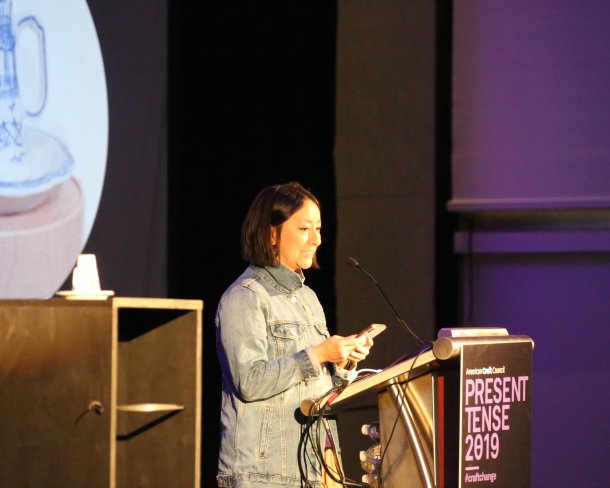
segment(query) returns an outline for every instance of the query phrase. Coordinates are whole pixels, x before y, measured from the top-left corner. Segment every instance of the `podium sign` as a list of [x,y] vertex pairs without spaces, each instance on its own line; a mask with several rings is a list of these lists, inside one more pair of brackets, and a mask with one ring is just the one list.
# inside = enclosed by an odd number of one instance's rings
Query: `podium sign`
[[513,488],[530,486],[530,466],[529,455],[523,456],[530,451],[531,379],[531,361],[532,343],[518,343],[499,343],[485,346],[475,345],[463,345],[461,356],[460,441],[460,488],[475,487]]

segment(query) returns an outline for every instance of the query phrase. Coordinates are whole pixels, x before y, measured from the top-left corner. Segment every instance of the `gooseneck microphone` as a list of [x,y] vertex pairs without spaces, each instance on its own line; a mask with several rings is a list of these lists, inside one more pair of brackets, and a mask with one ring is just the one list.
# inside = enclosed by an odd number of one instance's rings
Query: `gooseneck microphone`
[[417,335],[402,318],[390,300],[387,296],[378,282],[374,276],[361,266],[355,258],[348,256],[346,259],[346,264],[351,267],[355,268],[367,275],[373,282],[378,290],[392,310],[398,321],[412,336],[416,341],[419,347],[420,346],[426,343],[417,336]]

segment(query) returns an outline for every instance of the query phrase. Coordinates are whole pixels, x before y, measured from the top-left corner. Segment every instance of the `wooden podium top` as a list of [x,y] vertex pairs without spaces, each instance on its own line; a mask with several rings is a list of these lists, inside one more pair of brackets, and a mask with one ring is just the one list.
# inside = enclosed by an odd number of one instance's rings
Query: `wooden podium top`
[[367,394],[372,395],[386,388],[392,384],[401,383],[426,373],[430,371],[438,362],[436,357],[431,349],[420,354],[383,369],[381,372],[368,375],[356,380],[347,387],[335,399],[332,403],[333,407],[340,407],[352,400],[362,397]]
[[203,310],[203,300],[185,299],[161,298],[127,297],[103,297],[102,299],[86,298],[78,298],[76,295],[69,298],[65,297],[44,299],[18,299],[0,300],[0,306],[74,306],[78,305],[85,306],[106,306],[114,308],[149,309]]

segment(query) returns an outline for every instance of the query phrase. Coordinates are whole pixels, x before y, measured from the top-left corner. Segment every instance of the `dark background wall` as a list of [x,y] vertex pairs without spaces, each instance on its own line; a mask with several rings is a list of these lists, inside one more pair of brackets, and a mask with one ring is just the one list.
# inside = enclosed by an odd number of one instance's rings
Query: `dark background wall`
[[167,182],[168,160],[168,106],[167,102],[168,62],[168,8],[166,0],[151,0],[146,3],[146,22],[134,21],[142,16],[141,3],[135,1],[117,2],[90,0],[88,4],[97,30],[105,68],[109,108],[109,139],[108,158],[104,186],[97,216],[84,252],[96,253],[102,287],[113,290],[124,296],[165,296],[167,292],[167,219],[168,199]]
[[200,3],[195,9],[176,2],[171,5],[170,43],[171,49],[170,111],[169,220],[169,293],[173,296],[205,299],[204,324],[204,381],[203,476],[212,487],[217,462],[220,371],[216,360],[214,314],[221,293],[246,267],[239,254],[240,225],[252,199],[263,186],[296,179],[312,190],[323,203],[324,243],[320,251],[321,271],[307,275],[328,312],[330,324],[334,324],[334,265],[335,193],[333,158],[334,110],[334,57],[336,8],[332,2],[270,2],[224,5]]
[[[608,366],[603,346],[608,334],[608,219],[606,206],[597,199],[600,175],[607,175],[608,138],[602,128],[608,105],[606,90],[590,89],[608,81],[607,39],[591,29],[610,16],[604,2],[544,2],[512,8],[514,2],[457,1],[453,25],[451,2],[416,1],[262,2],[237,6],[158,0],[143,3],[89,0],[105,60],[110,106],[110,141],[107,177],[98,216],[86,250],[97,254],[103,287],[128,296],[163,296],[204,299],[203,486],[214,486],[218,431],[219,371],[214,348],[213,314],[219,295],[245,266],[239,257],[239,226],[251,199],[263,185],[296,179],[312,189],[323,201],[324,243],[320,251],[322,270],[308,273],[308,281],[324,303],[331,329],[346,334],[371,321],[386,321],[392,329],[379,339],[369,364],[381,366],[412,346],[367,279],[344,266],[345,255],[353,255],[378,278],[405,318],[423,337],[432,338],[436,327],[458,324],[502,325],[536,339],[533,434],[533,486],[601,486],[610,475],[602,457],[608,426],[599,415],[607,404]],[[594,193],[579,192],[579,198],[595,197],[597,208],[527,209],[525,213],[460,207],[470,188],[493,189],[509,167],[514,190],[527,178],[528,198],[548,197],[546,179],[531,181],[531,171],[557,142],[564,148],[589,146],[588,158],[573,157],[597,183]],[[533,151],[495,165],[494,139],[473,137],[490,129],[506,148],[522,148],[522,139],[507,136],[505,121],[512,109],[515,121],[528,120],[530,132],[543,131],[545,144]],[[559,78],[547,74],[557,67],[582,84],[568,85],[576,100],[561,102],[581,109],[571,138],[561,132],[553,97],[546,106],[547,85]],[[533,73],[537,84],[529,102],[499,104],[504,108],[489,120],[485,108],[506,94],[505,82],[515,80],[528,87],[527,75]],[[360,417],[340,419],[348,465],[353,467],[358,423],[374,414],[369,410]],[[530,51],[548,33],[539,49],[558,63],[542,70]],[[467,75],[466,90],[451,93],[451,44],[454,49],[455,85]],[[553,182],[566,166],[547,159]],[[454,133],[453,195],[450,152],[452,108]],[[522,61],[519,72],[504,74],[500,68]],[[590,58],[589,46],[599,54],[591,64],[581,62]],[[583,106],[600,108],[591,119]],[[460,152],[467,139],[472,152]],[[595,104],[580,104],[594,94]],[[450,244],[456,229],[455,256]],[[493,43],[499,31],[505,42]],[[572,163],[565,182],[569,189]]]
[[[450,113],[445,97],[450,93],[450,59],[447,55],[450,37],[450,9],[427,0],[374,2],[355,0],[339,1],[337,36],[335,169],[337,181],[337,220],[336,269],[337,325],[339,333],[348,335],[371,321],[389,324],[388,330],[376,340],[376,345],[366,362],[366,368],[383,368],[416,345],[410,334],[402,328],[370,279],[345,263],[345,256],[352,256],[380,282],[385,292],[407,322],[419,336],[425,339],[434,339],[437,324],[449,318],[441,309],[448,312],[451,294],[444,293],[436,307],[436,292],[440,284],[451,280],[452,268],[444,259],[451,251],[449,237],[443,233],[437,242],[436,227],[440,228],[447,218],[437,214],[437,202],[445,202],[448,197],[442,184],[437,185],[437,174],[442,176],[438,182],[449,181],[450,165],[441,148],[449,148],[450,136],[447,130]],[[359,473],[358,451],[368,448],[370,442],[360,434],[359,427],[378,418],[375,399],[371,398],[372,405],[343,412],[339,419],[344,462],[349,473]]]

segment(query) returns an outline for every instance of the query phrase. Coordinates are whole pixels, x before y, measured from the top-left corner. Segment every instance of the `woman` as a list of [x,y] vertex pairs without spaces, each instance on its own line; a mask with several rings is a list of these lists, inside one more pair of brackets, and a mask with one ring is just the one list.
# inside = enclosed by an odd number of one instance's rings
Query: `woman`
[[[222,487],[242,488],[264,486],[301,487],[302,483],[298,460],[299,443],[303,426],[296,419],[301,400],[321,397],[335,385],[341,385],[349,376],[347,368],[366,357],[373,342],[367,336],[330,337],[321,305],[314,292],[304,284],[303,270],[317,266],[316,251],[321,242],[321,222],[319,201],[297,182],[264,188],[252,203],[242,227],[242,256],[250,264],[241,276],[230,286],[221,299],[216,316],[217,346],[223,377],[218,485]],[[306,470],[307,482],[314,486],[325,486],[327,473],[315,463]],[[330,421],[333,437],[336,441],[336,426]],[[322,439],[322,445],[331,446],[332,439]]]

